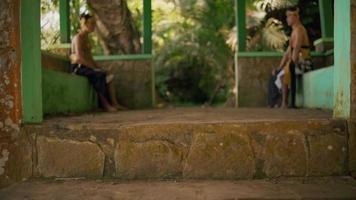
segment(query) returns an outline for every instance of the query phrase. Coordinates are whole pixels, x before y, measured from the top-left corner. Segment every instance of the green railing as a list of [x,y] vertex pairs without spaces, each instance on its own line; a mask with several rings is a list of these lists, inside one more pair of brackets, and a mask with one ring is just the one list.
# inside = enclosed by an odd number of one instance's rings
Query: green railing
[[[281,57],[283,56],[283,52],[264,52],[260,51],[262,52],[238,52],[238,57]],[[325,52],[311,52],[311,56],[314,57],[321,57],[330,56],[334,54],[334,50],[332,49]]]

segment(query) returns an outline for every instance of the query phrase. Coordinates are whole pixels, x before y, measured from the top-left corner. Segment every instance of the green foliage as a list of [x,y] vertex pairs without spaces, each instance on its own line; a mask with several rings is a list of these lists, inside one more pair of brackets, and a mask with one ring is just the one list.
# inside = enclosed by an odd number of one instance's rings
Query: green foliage
[[127,1],[128,7],[132,14],[132,16],[134,20],[136,26],[134,27],[137,27],[139,32],[142,33],[143,31],[143,2],[139,0],[130,0],[132,1]]
[[[250,49],[259,51],[270,50],[284,50],[287,40],[286,36],[291,34],[291,28],[287,26],[285,13],[287,8],[291,6],[298,6],[302,23],[307,29],[311,41],[321,38],[320,18],[318,0],[248,0],[251,13],[263,12],[265,14],[261,15],[248,15],[248,20],[251,21],[255,20],[258,23],[249,24],[249,35]],[[275,26],[268,27],[271,19],[273,19]],[[266,45],[265,41],[274,41]],[[265,35],[262,38],[261,35]]]
[[80,14],[88,10],[85,0],[73,0],[71,1],[70,2],[70,11],[71,29],[71,35],[75,35],[79,31],[80,27],[80,21],[79,23]]
[[255,5],[256,8],[261,9],[265,11],[269,12],[273,10],[282,9],[292,6],[296,6],[297,5],[299,0],[248,0],[251,2]]
[[41,0],[41,45],[43,49],[47,49],[50,46],[54,44],[59,43],[60,32],[59,31],[59,15],[58,11],[59,7],[59,0]]
[[162,9],[156,9],[154,15],[154,30],[155,48],[156,85],[161,96],[165,99],[171,102],[215,103],[226,101],[228,90],[226,78],[227,70],[227,61],[232,58],[232,53],[226,42],[227,35],[234,24],[234,17],[233,2],[229,0],[208,0],[206,1],[174,1],[174,9],[169,11],[174,17],[171,19],[161,19],[168,14]]
[[252,51],[283,51],[288,40],[286,33],[285,24],[283,24],[282,20],[275,16],[270,13],[276,13],[284,15],[285,9],[288,7],[297,5],[299,0],[247,0],[247,5],[248,11],[247,18],[248,40],[248,49]]

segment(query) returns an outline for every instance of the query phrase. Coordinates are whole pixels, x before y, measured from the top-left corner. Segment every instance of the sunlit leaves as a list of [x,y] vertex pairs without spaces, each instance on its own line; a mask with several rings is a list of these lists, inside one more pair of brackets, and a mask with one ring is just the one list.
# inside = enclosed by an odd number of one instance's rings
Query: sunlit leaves
[[276,9],[281,9],[286,8],[292,6],[294,6],[298,4],[299,0],[253,0],[256,7],[264,11],[270,11]]
[[284,46],[288,40],[288,38],[285,34],[283,30],[283,26],[281,22],[273,18],[269,18],[267,22],[263,28],[261,32],[262,34],[262,40],[263,44],[264,44],[271,49],[279,50],[283,50],[284,48]]

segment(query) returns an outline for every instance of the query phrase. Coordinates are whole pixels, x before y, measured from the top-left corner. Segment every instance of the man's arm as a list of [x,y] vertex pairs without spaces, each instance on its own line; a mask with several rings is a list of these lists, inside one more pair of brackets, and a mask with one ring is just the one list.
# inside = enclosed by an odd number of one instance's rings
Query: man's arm
[[272,71],[272,75],[275,75],[276,71],[282,69],[287,63],[290,59],[290,54],[291,50],[290,46],[289,46],[284,54],[283,58],[282,59],[278,68],[276,68]]
[[284,55],[280,63],[279,68],[280,69],[284,67],[290,59],[291,48],[290,45],[287,49],[287,50]]
[[79,64],[82,64],[88,67],[97,68],[98,68],[98,66],[96,62],[95,62],[91,56],[85,55],[86,51],[85,51],[82,38],[79,36],[77,37],[76,38],[75,45],[75,50],[77,58],[76,59]]

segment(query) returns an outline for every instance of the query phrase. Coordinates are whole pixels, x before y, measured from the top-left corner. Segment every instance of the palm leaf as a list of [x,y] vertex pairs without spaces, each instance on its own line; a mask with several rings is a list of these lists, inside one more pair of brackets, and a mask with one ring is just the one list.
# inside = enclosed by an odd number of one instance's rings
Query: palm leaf
[[261,32],[262,34],[262,41],[264,45],[271,49],[282,51],[284,48],[285,43],[288,41],[288,37],[286,35],[283,30],[283,26],[281,22],[273,18],[269,18]]
[[286,8],[292,6],[294,6],[298,4],[299,0],[255,0],[254,4],[255,4],[256,7],[261,9],[265,11],[268,10],[281,9]]

